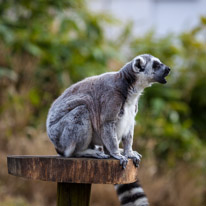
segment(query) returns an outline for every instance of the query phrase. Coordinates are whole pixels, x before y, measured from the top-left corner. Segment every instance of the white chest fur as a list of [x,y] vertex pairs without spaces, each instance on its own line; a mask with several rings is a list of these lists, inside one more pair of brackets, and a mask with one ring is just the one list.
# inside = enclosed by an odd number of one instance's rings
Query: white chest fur
[[128,99],[130,100],[126,102],[125,103],[124,108],[124,112],[122,117],[119,120],[117,124],[117,137],[120,142],[122,138],[122,137],[128,135],[129,131],[130,132],[132,133],[131,135],[133,135],[134,123],[135,125],[135,117],[136,113],[135,110],[137,110],[137,105],[138,97],[140,96],[137,96],[133,98]]

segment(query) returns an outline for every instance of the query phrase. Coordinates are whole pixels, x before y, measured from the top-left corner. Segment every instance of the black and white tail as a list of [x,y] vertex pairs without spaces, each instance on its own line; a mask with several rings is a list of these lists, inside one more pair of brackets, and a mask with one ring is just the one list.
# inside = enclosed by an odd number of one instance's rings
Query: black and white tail
[[139,181],[136,181],[136,182],[128,184],[123,184],[115,185],[115,189],[116,189],[119,200],[120,200],[121,206],[148,206],[149,204],[148,200],[144,192],[144,191],[139,183]]

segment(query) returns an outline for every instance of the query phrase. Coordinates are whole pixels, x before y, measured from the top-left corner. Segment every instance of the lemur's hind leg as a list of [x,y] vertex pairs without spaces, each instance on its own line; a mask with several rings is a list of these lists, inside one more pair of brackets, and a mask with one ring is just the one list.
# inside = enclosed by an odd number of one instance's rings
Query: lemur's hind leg
[[72,157],[70,156],[81,157],[92,157],[101,159],[105,158],[109,158],[109,155],[106,155],[104,152],[97,149],[92,149],[88,147],[90,146],[92,139],[92,124],[90,118],[89,112],[86,106],[82,105],[75,108],[69,112],[60,120],[56,126],[56,130],[59,130],[60,137],[55,139],[55,146],[58,153],[66,157]]
[[90,118],[89,112],[86,106],[84,105],[80,105],[67,113],[51,128],[50,132],[52,135],[50,139],[51,139],[54,144],[57,151],[60,154],[67,157],[74,156],[74,153],[78,153],[76,152],[81,151],[87,150],[91,142],[92,138],[92,124]]
[[92,157],[100,159],[105,159],[110,157],[111,156],[104,153],[104,149],[103,146],[99,145],[94,145],[94,148],[93,149],[89,149],[82,151],[77,152],[75,155],[78,157]]
[[100,151],[95,149],[87,149],[83,151],[79,151],[75,153],[75,156],[78,157],[92,157],[100,159],[106,159],[110,157],[110,156],[104,153],[104,151]]

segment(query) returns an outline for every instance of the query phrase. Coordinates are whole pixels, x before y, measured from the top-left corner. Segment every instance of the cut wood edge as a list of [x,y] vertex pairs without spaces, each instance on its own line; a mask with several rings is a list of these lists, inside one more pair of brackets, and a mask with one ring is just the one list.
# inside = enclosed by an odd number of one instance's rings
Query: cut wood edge
[[79,183],[96,184],[124,184],[134,182],[137,180],[138,172],[138,168],[135,167],[132,160],[129,160],[126,169],[122,169],[119,160],[113,159],[103,159],[81,158],[67,158],[59,156],[30,156],[26,155],[20,156],[12,155],[7,157],[8,173],[12,175],[34,180],[50,181],[57,182]]

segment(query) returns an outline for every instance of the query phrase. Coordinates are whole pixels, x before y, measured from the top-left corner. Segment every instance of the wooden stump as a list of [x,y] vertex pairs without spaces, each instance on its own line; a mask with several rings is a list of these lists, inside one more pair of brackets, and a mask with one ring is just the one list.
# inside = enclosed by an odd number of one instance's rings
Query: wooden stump
[[67,158],[59,156],[7,156],[8,172],[9,174],[29,179],[38,180],[48,181],[52,181],[57,182],[57,206],[88,206],[90,197],[91,185],[92,183],[99,184],[121,184],[133,182],[137,180],[138,171],[133,164],[132,160],[129,160],[126,169],[123,170],[119,163],[119,160],[111,159],[102,159],[80,158]]

